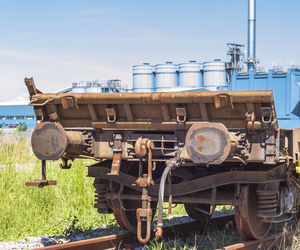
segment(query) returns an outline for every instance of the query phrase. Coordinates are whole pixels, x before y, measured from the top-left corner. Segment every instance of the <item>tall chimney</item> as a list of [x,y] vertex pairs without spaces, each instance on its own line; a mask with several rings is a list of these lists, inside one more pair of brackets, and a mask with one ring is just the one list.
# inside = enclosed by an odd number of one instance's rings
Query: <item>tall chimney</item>
[[248,71],[255,68],[255,62],[256,58],[255,54],[256,38],[256,0],[248,0],[248,59]]

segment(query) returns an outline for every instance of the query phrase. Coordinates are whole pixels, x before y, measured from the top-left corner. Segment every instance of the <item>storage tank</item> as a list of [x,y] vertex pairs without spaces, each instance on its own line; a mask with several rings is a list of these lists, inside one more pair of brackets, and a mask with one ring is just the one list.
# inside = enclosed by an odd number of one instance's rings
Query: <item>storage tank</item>
[[134,65],[133,68],[133,92],[150,92],[154,91],[154,80],[155,82],[154,75],[154,67],[148,63],[144,63],[141,65]]
[[99,83],[96,81],[92,82],[88,82],[87,85],[86,93],[101,93],[101,89]]
[[216,89],[219,87],[223,87],[228,85],[226,79],[226,73],[225,62],[223,62],[219,59],[215,59],[214,61],[209,62],[205,62],[203,65],[203,86],[206,87],[213,87]]
[[161,92],[168,91],[169,88],[172,88],[178,86],[178,65],[174,64],[171,62],[167,62],[164,64],[157,64],[155,67],[155,74],[156,78],[155,85],[155,91],[157,92]]
[[183,63],[179,64],[179,86],[181,87],[185,87],[196,88],[202,86],[202,75],[201,71],[202,67],[202,64],[198,63],[195,61],[190,61],[187,63]]
[[73,83],[72,86],[72,92],[75,93],[86,93],[87,84],[89,84],[85,81],[81,81],[77,83]]

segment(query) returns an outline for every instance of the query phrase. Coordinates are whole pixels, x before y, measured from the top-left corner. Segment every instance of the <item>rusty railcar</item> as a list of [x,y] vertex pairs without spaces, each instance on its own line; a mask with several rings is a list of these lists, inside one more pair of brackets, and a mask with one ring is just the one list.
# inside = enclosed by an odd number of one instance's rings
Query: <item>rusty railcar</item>
[[35,154],[42,162],[42,180],[27,182],[29,186],[43,186],[57,183],[46,179],[46,161],[62,159],[62,168],[70,168],[69,162],[77,158],[91,158],[100,162],[88,167],[88,176],[95,179],[94,184],[96,192],[95,207],[101,213],[113,213],[120,227],[137,234],[139,241],[144,243],[149,241],[152,219],[158,209],[158,219],[156,233],[158,239],[162,234],[162,216],[163,202],[169,202],[169,213],[173,204],[184,204],[189,216],[204,223],[213,213],[216,205],[233,205],[237,227],[241,235],[246,240],[266,237],[272,223],[287,220],[293,217],[299,222],[299,190],[300,186],[298,160],[300,129],[286,130],[279,129],[271,91],[176,92],[162,93],[60,94],[45,94],[38,90],[31,78],[25,80],[30,96],[30,103],[34,108],[38,123],[32,135],[32,148]]

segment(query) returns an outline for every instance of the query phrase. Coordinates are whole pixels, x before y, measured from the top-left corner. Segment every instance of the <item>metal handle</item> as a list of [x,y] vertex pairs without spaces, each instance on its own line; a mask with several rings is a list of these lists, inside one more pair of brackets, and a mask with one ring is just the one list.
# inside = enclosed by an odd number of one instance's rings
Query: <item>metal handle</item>
[[29,105],[38,107],[39,106],[43,106],[52,101],[54,100],[52,99],[47,99],[45,102],[41,103],[34,103],[34,102],[39,100],[36,99],[34,99],[30,101]]
[[[140,243],[144,244],[148,242],[150,238],[151,234],[151,226],[152,214],[152,210],[149,205],[150,202],[148,202],[148,207],[149,208],[145,209],[138,208],[136,212],[137,220],[137,237]],[[147,218],[147,222],[146,235],[144,239],[142,236],[142,226],[141,217],[145,217]],[[146,216],[144,216],[145,214],[146,211]],[[141,212],[142,214],[142,215],[140,214]]]

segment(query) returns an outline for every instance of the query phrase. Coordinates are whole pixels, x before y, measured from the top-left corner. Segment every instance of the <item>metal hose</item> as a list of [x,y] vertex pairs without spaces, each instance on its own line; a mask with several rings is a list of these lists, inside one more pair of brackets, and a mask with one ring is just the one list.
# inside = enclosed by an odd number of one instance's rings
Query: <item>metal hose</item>
[[162,231],[163,221],[162,223],[163,217],[163,207],[164,195],[165,183],[168,175],[171,170],[172,170],[173,164],[165,164],[167,165],[162,175],[160,182],[159,192],[158,209],[158,218],[156,232],[156,238],[159,239],[162,235]]

